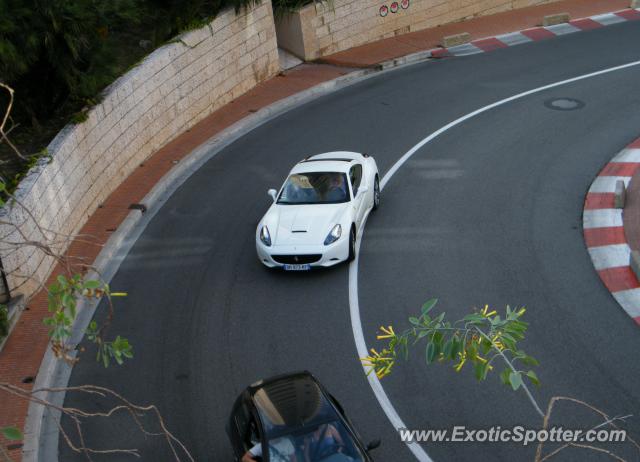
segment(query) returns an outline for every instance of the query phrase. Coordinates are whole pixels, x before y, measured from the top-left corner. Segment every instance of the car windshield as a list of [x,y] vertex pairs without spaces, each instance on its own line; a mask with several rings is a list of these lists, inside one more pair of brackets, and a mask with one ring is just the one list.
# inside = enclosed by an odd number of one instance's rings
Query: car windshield
[[282,189],[277,204],[316,204],[341,203],[349,201],[349,195],[346,174],[339,172],[310,172],[290,175]]
[[364,458],[345,426],[338,419],[309,427],[266,441],[269,452],[269,462],[289,462],[293,461],[314,462],[363,462]]

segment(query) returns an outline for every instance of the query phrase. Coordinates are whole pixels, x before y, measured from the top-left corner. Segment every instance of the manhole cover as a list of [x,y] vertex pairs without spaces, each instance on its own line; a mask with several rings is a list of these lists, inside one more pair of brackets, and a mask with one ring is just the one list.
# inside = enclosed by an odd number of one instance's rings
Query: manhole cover
[[545,101],[544,104],[545,106],[553,110],[568,111],[580,109],[584,107],[585,103],[579,100],[571,98],[555,98]]

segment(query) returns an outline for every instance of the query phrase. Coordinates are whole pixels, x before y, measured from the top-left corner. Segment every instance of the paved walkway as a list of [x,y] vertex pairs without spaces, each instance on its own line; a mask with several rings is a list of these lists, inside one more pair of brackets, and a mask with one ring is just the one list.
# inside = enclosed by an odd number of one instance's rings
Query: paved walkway
[[[351,72],[350,67],[368,67],[390,59],[437,46],[443,36],[468,31],[474,39],[504,33],[538,25],[545,14],[568,11],[573,19],[629,7],[629,0],[564,0],[552,4],[486,17],[392,38],[339,53],[324,59],[325,64],[304,64],[273,78],[222,108],[171,142],[148,159],[121,185],[89,219],[79,233],[94,236],[95,243],[73,242],[67,253],[92,263],[112,232],[117,229],[129,212],[129,205],[140,201],[173,166],[198,146],[225,128],[253,112],[274,102],[308,88]],[[0,380],[30,389],[47,347],[46,331],[41,321],[47,314],[46,292],[42,291],[33,297],[0,354]],[[27,413],[28,403],[0,393],[0,426],[12,425],[23,427]],[[21,443],[11,445],[10,455],[16,460],[20,459]],[[56,268],[49,282],[62,271]]]

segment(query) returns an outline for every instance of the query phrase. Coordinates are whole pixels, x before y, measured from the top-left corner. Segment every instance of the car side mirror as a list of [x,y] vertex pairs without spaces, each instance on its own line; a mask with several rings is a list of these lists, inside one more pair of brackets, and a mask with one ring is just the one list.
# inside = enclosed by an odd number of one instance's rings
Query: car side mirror
[[274,189],[269,189],[268,192],[268,194],[273,200],[275,203],[277,196],[277,191]]
[[366,448],[366,450],[367,452],[373,450],[377,448],[381,445],[381,440],[379,439],[374,439],[373,441],[369,442]]
[[368,187],[364,186],[362,186],[359,190],[359,192],[363,194],[369,191]]

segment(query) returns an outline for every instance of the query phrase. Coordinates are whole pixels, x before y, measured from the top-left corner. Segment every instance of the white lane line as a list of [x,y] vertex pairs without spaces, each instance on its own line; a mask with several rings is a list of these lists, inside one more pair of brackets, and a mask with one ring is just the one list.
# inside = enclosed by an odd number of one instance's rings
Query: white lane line
[[382,190],[397,171],[415,152],[441,134],[458,125],[480,114],[515,100],[537,93],[560,86],[597,76],[639,65],[640,61],[633,62],[587,74],[540,87],[514,95],[481,108],[457,119],[434,132],[417,144],[401,157],[391,168],[383,178],[380,185]]
[[[358,267],[360,248],[369,211],[364,219],[360,229],[358,232],[359,237],[356,242],[356,255],[355,260],[349,265],[349,296],[350,314],[353,333],[359,358],[363,358],[368,356],[368,351],[364,337],[360,315],[358,289]],[[396,431],[407,428],[391,403],[379,380],[374,372],[369,373],[369,368],[363,365],[369,383],[380,405]],[[418,443],[406,444],[419,462],[433,462],[432,460]]]
[[[412,148],[400,158],[383,177],[380,185],[381,191],[398,170],[416,152],[422,147],[441,134],[454,127],[478,115],[500,106],[532,94],[538,93],[553,88],[608,73],[640,65],[640,61],[632,62],[543,86],[509,97],[486,106],[457,119],[429,135]],[[350,313],[353,333],[359,357],[366,357],[368,349],[364,337],[360,315],[358,288],[358,268],[360,244],[364,235],[365,216],[361,229],[360,237],[357,241],[356,257],[349,267],[349,295]],[[370,385],[381,407],[396,430],[406,427],[374,373],[367,375]],[[420,444],[406,444],[419,462],[433,462]]]

